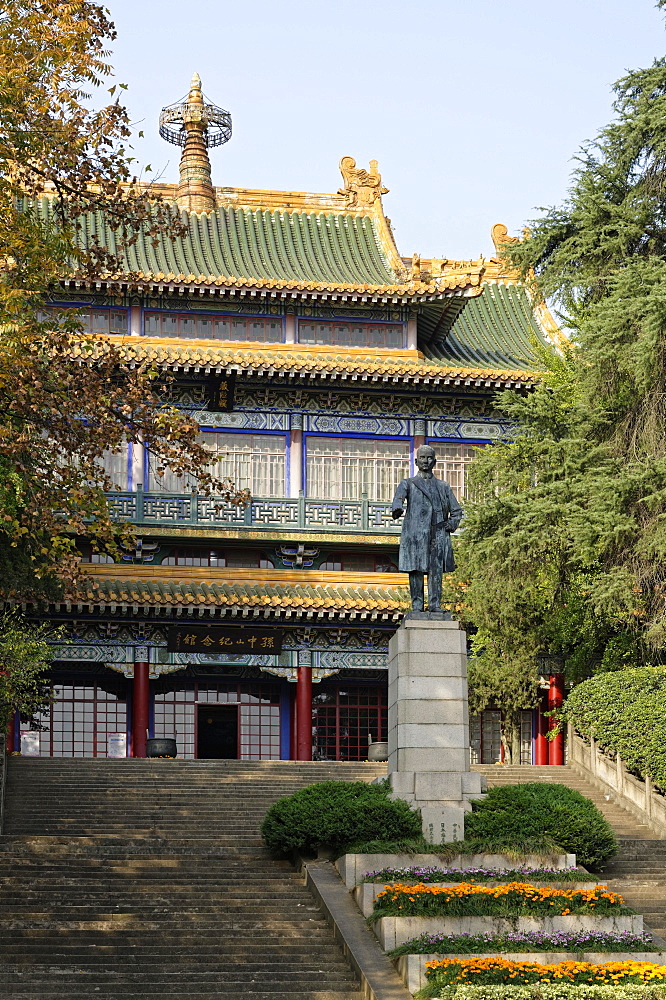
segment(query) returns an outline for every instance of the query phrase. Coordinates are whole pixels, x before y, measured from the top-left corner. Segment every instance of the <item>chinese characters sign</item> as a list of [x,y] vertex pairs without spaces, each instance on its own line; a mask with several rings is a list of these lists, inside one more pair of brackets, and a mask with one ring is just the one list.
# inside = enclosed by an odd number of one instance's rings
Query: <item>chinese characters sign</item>
[[168,650],[175,652],[242,653],[280,654],[282,647],[283,630],[251,627],[238,628],[215,626],[185,625],[168,629]]
[[218,378],[213,378],[209,383],[209,392],[208,409],[212,411],[217,411],[228,412],[233,410],[234,406],[235,382],[236,377],[235,372],[230,374],[225,374]]

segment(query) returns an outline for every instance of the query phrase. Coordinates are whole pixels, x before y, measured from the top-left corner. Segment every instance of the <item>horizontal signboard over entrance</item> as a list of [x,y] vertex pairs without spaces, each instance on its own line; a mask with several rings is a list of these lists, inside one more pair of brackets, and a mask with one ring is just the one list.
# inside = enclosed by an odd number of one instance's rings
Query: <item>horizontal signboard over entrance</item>
[[169,628],[167,639],[169,652],[205,652],[248,653],[255,652],[277,654],[282,651],[283,630],[268,628],[209,626],[194,626],[185,625]]

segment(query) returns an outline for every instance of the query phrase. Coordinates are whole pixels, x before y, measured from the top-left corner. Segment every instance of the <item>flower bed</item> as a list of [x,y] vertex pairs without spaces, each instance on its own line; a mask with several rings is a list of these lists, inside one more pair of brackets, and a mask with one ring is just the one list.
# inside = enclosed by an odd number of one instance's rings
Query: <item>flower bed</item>
[[479,868],[499,870],[509,870],[529,868],[568,869],[576,867],[576,857],[572,854],[524,854],[520,857],[497,853],[462,853],[457,849],[455,853],[443,852],[439,847],[430,853],[400,853],[370,852],[347,854],[337,859],[334,866],[349,889],[360,883],[367,871],[390,867],[396,868],[431,867],[438,866],[458,869],[469,868]]
[[652,942],[652,936],[647,933],[638,934],[629,932],[612,933],[592,930],[588,931],[545,933],[541,931],[533,932],[513,932],[502,934],[491,933],[483,934],[454,934],[450,935],[426,933],[401,945],[389,953],[389,957],[394,958],[404,954],[456,954],[467,953],[524,952],[646,952],[659,950]]
[[650,962],[627,961],[598,964],[570,961],[549,965],[532,962],[519,962],[497,957],[483,959],[475,958],[466,959],[453,958],[427,962],[428,984],[420,995],[433,997],[438,995],[437,989],[444,986],[468,983],[477,983],[481,985],[542,983],[565,981],[575,984],[596,984],[617,986],[628,983],[666,983],[666,967]]
[[363,878],[363,882],[378,883],[387,883],[392,881],[430,884],[434,883],[489,882],[515,881],[519,879],[548,883],[557,882],[598,882],[597,876],[577,868],[531,868],[509,869],[475,868],[457,869],[421,866],[420,867],[387,868],[367,872]]
[[513,882],[494,887],[469,883],[443,887],[423,884],[389,886],[377,896],[375,909],[371,918],[375,920],[389,916],[488,916],[511,917],[515,916],[616,915],[632,913],[624,904],[623,897],[600,886],[583,889],[568,890],[557,887],[539,887],[526,883]]
[[537,983],[522,986],[511,984],[479,986],[475,985],[465,985],[443,986],[436,995],[444,1000],[666,1000],[666,986],[654,984],[596,985],[579,985],[559,980],[557,983]]
[[[377,899],[389,886],[385,883],[364,882],[354,887],[353,893],[356,903],[365,917],[371,916],[374,912],[377,905]],[[563,888],[567,890],[586,890],[590,889],[590,883],[582,882],[568,882]],[[453,884],[449,881],[441,883],[427,883],[431,886],[435,885],[439,888],[447,888]],[[497,887],[507,883],[497,882],[495,883],[484,883],[490,886]],[[406,884],[410,887],[417,883],[403,883],[404,888]],[[536,883],[529,883],[535,886]]]
[[[535,951],[531,950],[522,953],[490,952],[474,954],[463,953],[448,956],[461,961],[501,958],[515,962],[526,962],[540,965],[555,966],[568,961],[575,957],[577,961],[597,965],[604,965],[612,956],[613,962],[648,962],[666,967],[666,952],[632,952],[616,953],[611,956],[606,952],[585,951],[575,954],[564,952]],[[427,967],[429,963],[441,959],[438,954],[402,954],[393,959],[396,969],[412,996],[428,986]],[[518,989],[519,987],[511,985],[505,985],[506,990]],[[455,989],[455,987],[438,987],[438,990]],[[610,987],[614,989],[621,987]]]

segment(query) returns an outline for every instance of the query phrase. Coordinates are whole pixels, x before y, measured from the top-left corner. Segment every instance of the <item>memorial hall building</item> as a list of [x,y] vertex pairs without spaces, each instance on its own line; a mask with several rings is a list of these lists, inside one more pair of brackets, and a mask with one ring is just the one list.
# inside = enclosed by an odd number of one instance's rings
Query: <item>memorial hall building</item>
[[[197,492],[196,485],[157,468],[145,448],[135,445],[108,460],[118,490],[109,498],[116,516],[135,525],[136,541],[115,561],[82,548],[96,586],[49,606],[49,618],[65,627],[69,639],[56,648],[52,674],[55,700],[41,732],[13,731],[14,748],[44,756],[145,756],[147,737],[175,737],[180,758],[364,760],[371,740],[386,739],[387,644],[409,607],[408,578],[397,570],[400,527],[391,517],[391,498],[400,480],[413,474],[417,447],[431,443],[437,454],[436,475],[448,481],[464,507],[466,470],[477,449],[512,433],[492,402],[499,389],[528,393],[538,377],[537,342],[552,344],[558,335],[551,317],[501,261],[507,227],[494,224],[488,258],[457,260],[401,256],[382,202],[387,192],[375,161],[363,168],[347,155],[331,173],[332,194],[215,187],[208,149],[230,138],[230,116],[206,101],[196,75],[186,98],[162,112],[161,134],[182,147],[179,184],[156,184],[161,196],[177,204],[188,227],[185,237],[158,242],[140,238],[127,254],[127,280],[107,288],[102,280],[89,287],[72,276],[53,291],[53,308],[78,307],[89,329],[118,345],[127,363],[150,361],[171,377],[173,403],[196,416],[215,474],[252,493],[248,507],[221,504]],[[499,707],[472,720],[473,757],[482,763],[500,759]],[[545,763],[542,713],[523,712],[522,761]],[[101,216],[89,219],[88,239],[109,238]]]

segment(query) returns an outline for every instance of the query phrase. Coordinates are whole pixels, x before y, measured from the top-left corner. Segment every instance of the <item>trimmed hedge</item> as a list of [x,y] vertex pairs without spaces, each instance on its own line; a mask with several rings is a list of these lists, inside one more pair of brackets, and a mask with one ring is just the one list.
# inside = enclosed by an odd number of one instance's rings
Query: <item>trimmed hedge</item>
[[376,838],[388,840],[421,836],[421,814],[412,810],[405,801],[389,799],[390,790],[387,783],[372,785],[362,782],[326,781],[307,787],[279,800],[269,809],[261,827],[261,833],[266,843],[271,849],[284,853],[295,851],[315,853],[321,846],[341,854],[355,842]]
[[581,683],[572,690],[563,708],[563,717],[570,722],[581,736],[588,739],[593,735],[601,749],[611,754],[619,753],[629,770],[643,777],[650,776],[661,788],[666,789],[666,667],[644,667],[599,674]]
[[508,848],[528,838],[546,837],[552,840],[564,852],[576,854],[577,863],[595,869],[602,868],[617,851],[617,843],[611,827],[593,803],[578,792],[563,785],[535,783],[499,786],[489,790],[483,798],[472,802],[472,812],[465,817],[465,840],[483,840],[501,850],[502,844]]

